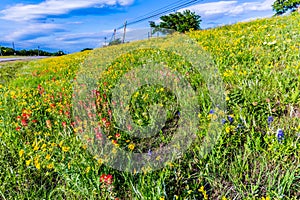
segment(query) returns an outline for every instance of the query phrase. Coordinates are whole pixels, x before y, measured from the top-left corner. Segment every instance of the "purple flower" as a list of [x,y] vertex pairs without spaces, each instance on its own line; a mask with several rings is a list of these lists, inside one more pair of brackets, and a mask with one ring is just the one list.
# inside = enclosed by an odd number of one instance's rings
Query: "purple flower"
[[274,121],[274,118],[271,116],[269,116],[267,120],[269,125]]
[[277,139],[280,143],[281,142],[284,140],[284,133],[282,129],[278,129],[277,132]]
[[229,116],[228,115],[228,119],[231,124],[234,120],[233,117]]
[[209,114],[214,114],[215,111],[212,109],[209,111]]
[[222,124],[224,125],[226,123],[226,119],[222,119]]
[[150,148],[148,151],[148,156],[152,156],[152,152]]

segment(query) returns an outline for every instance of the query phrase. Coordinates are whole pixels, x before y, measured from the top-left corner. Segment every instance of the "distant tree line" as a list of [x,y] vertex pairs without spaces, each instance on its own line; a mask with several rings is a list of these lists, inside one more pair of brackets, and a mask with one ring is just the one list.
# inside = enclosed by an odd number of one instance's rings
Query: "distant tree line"
[[65,54],[63,51],[59,51],[52,53],[45,51],[36,49],[24,50],[26,49],[18,50],[14,50],[13,48],[5,47],[0,47],[0,56],[9,56],[13,55],[24,56],[58,56],[66,55]]

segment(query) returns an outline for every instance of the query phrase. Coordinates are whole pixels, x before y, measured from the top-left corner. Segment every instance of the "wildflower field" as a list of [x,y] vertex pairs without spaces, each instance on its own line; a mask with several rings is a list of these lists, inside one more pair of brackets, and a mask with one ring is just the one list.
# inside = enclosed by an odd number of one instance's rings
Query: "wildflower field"
[[[130,43],[41,60],[0,64],[0,199],[240,199],[300,199],[300,142],[300,82],[300,13],[295,13],[288,16],[264,19],[211,29],[191,32],[186,34],[210,56],[213,66],[217,68],[222,81],[225,110],[221,110],[213,103],[211,95],[206,86],[206,80],[201,72],[193,70],[191,63],[174,53],[161,49],[149,49],[135,50],[134,46],[149,43],[162,42],[166,46],[173,46],[164,38]],[[163,144],[170,142],[182,113],[176,97],[170,89],[159,84],[142,86],[128,97],[130,103],[127,109],[132,116],[132,122],[138,126],[145,126],[151,124],[155,104],[168,110],[165,114],[167,123],[154,137],[144,138],[136,138],[117,128],[114,116],[126,121],[127,116],[122,116],[110,108],[116,103],[111,92],[123,75],[134,68],[148,63],[148,57],[155,62],[165,63],[170,69],[183,75],[189,82],[192,88],[198,88],[199,111],[195,112],[199,125],[192,143],[183,154],[168,162],[158,170],[144,169],[131,172],[125,170],[121,171],[109,166],[105,156],[97,154],[90,148],[91,144],[110,143],[113,148],[111,154],[118,156],[118,147],[133,153],[146,152],[150,156],[154,156],[154,148],[163,148]],[[91,73],[98,67],[94,62],[92,67],[88,61],[94,56],[109,60],[109,57],[101,57],[104,53],[116,56],[98,75],[97,89],[92,91],[86,100],[95,99],[94,103],[86,105],[79,100],[80,110],[88,113],[83,119],[77,116],[74,107],[74,98],[81,94],[76,89],[85,88],[80,83],[80,74],[85,71]],[[212,121],[217,121],[220,125],[220,136],[210,151],[203,155],[202,148],[202,139],[207,133]],[[99,127],[92,136],[84,133],[90,123],[96,123]],[[97,110],[96,116],[88,112],[92,106]],[[125,123],[125,129],[130,130],[136,128]],[[183,105],[189,99],[183,95]],[[123,49],[134,49],[125,54]],[[153,160],[160,160],[159,156],[155,156]],[[180,48],[181,43],[172,47]]]

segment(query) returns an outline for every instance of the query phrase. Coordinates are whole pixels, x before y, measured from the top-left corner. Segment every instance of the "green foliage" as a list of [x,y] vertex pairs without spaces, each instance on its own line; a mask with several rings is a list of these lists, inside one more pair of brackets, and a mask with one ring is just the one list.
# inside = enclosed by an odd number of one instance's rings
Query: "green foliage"
[[85,48],[81,50],[81,52],[85,51],[89,51],[94,49],[92,48]]
[[12,49],[14,48],[5,47],[1,47],[0,45],[0,52],[1,50],[0,56],[10,56],[14,55],[23,56],[38,56],[36,55],[43,56],[59,56],[64,55],[66,54],[62,51],[60,51],[52,53],[45,51],[37,49],[33,49],[25,50],[27,49],[17,50]]
[[122,43],[121,39],[120,38],[116,38],[118,39],[113,40],[110,42],[109,42],[108,46],[117,45]]
[[290,10],[293,11],[297,11],[295,10],[299,7],[300,3],[300,0],[275,0],[275,1],[272,6],[274,11],[276,12],[276,15],[280,15],[285,13]]
[[1,64],[0,67],[0,84],[7,84],[11,79],[15,78],[16,73],[27,63],[25,62],[15,62],[13,63],[9,63]]
[[150,27],[154,28],[154,33],[162,29],[169,29],[177,31],[181,33],[187,32],[191,30],[191,29],[195,30],[199,30],[201,21],[202,21],[200,16],[189,10],[185,10],[183,13],[179,12],[174,13],[160,17],[162,21],[161,23],[156,25],[155,22],[151,21],[148,23],[150,23]]
[[[29,62],[24,65],[0,64],[0,110],[0,199],[184,199],[299,199],[300,162],[299,123],[300,112],[299,79],[300,75],[299,32],[300,15],[296,12],[294,15],[265,19],[207,30],[193,31],[187,34],[198,41],[199,45],[211,55],[222,76],[226,90],[226,114],[231,118],[225,118],[221,135],[213,150],[202,157],[202,138],[205,134],[210,121],[217,113],[208,114],[210,99],[207,94],[203,96],[203,109],[199,118],[199,132],[192,145],[185,154],[169,163],[161,170],[136,174],[117,171],[103,164],[101,160],[87,151],[87,147],[78,138],[80,131],[72,126],[75,119],[71,117],[72,107],[73,84],[78,69],[90,54],[86,51],[81,53]],[[110,86],[118,84],[117,80],[128,70],[147,63],[147,56],[155,57],[154,61],[163,61],[190,78],[191,85],[203,83],[189,71],[189,64],[178,56],[162,50],[139,50],[120,56],[107,67],[106,74],[102,74],[100,88],[98,109],[102,112],[102,116],[109,120]],[[133,120],[137,123],[148,124],[147,107],[154,101],[169,107],[172,106],[172,96],[166,89],[159,86],[149,87],[145,85],[131,100],[130,111],[134,116]],[[132,143],[121,135],[113,134],[111,139],[125,147]],[[113,178],[111,184],[100,183],[100,177],[104,174],[111,174]],[[276,129],[284,129],[284,140],[279,142],[276,136]],[[122,46],[107,47],[112,53],[119,53]],[[268,116],[273,116],[274,122],[268,122]],[[139,149],[139,145],[132,146],[134,152]],[[146,58],[141,62],[136,62],[142,57]],[[134,44],[126,44],[128,48]],[[96,51],[101,55],[101,49]],[[4,76],[7,81],[2,81]]]
[[13,55],[14,55],[14,51],[15,52],[13,48],[3,47],[0,46],[1,55],[0,53],[0,55],[4,56]]

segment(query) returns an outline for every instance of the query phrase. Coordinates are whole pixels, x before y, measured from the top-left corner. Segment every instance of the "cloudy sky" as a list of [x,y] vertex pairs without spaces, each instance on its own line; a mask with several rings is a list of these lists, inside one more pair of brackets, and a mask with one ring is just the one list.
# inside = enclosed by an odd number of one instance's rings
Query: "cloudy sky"
[[[62,50],[68,53],[79,51],[85,48],[93,48],[101,46],[107,41],[111,39],[113,34],[113,30],[122,26],[125,21],[132,22],[141,19],[156,10],[164,11],[172,5],[178,5],[189,1],[167,0],[1,0],[0,9],[0,46],[7,46],[11,47],[13,41],[17,50],[35,48],[39,46],[43,50],[52,51]],[[237,0],[225,1],[199,0],[197,3],[191,6],[182,7],[173,11],[181,11],[186,9],[190,9],[200,15],[202,19],[201,27],[206,28],[264,17],[269,17],[273,15],[272,7],[271,6],[274,0]],[[159,21],[159,16],[128,26],[126,38],[126,42],[137,39],[147,38],[149,30],[149,25],[148,21]],[[117,37],[121,37],[123,29],[117,30]]]

